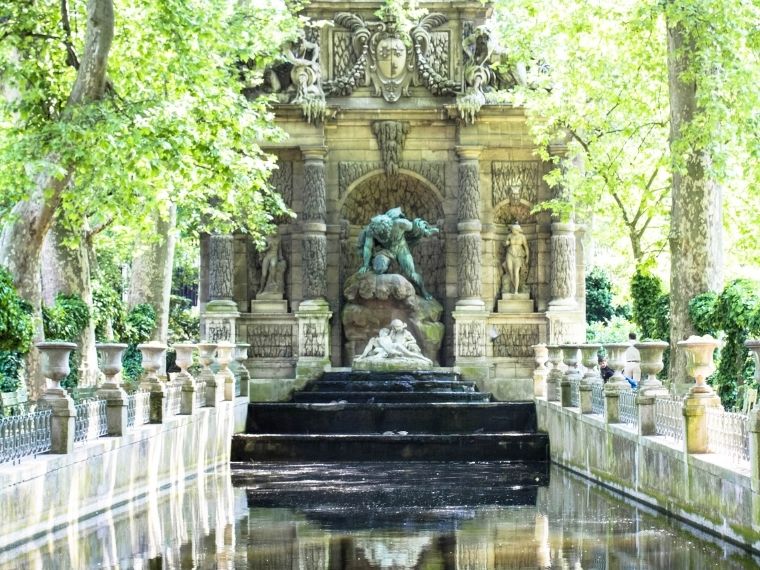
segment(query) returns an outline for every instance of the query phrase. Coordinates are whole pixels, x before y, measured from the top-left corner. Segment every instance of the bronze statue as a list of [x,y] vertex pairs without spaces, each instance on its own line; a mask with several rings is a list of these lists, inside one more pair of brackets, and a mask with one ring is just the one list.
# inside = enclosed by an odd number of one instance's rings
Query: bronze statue
[[401,274],[411,282],[423,298],[431,300],[432,296],[425,288],[422,276],[416,271],[413,258],[410,250],[421,238],[436,234],[439,230],[419,217],[411,221],[405,218],[401,208],[393,208],[385,213],[373,217],[370,222],[362,231],[359,236],[358,243],[359,255],[362,260],[362,265],[358,274],[365,274],[371,269],[377,274],[383,274],[387,272],[394,260],[398,263]]

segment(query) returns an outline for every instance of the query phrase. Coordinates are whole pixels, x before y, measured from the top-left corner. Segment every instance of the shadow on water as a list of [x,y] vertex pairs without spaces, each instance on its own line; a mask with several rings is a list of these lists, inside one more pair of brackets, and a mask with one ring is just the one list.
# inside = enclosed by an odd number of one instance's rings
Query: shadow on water
[[525,568],[644,569],[757,568],[760,560],[733,546],[621,498],[558,467],[525,463],[363,463],[235,464],[230,471],[208,474],[134,504],[129,504],[0,553],[0,568],[247,568],[263,570],[385,570],[408,569],[479,570]]

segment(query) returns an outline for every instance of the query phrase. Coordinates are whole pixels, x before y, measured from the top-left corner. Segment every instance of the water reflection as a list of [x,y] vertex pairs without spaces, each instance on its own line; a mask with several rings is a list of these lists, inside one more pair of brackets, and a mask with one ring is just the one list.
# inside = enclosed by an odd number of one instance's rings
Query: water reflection
[[248,568],[256,570],[392,570],[409,569],[478,570],[528,568],[641,569],[674,568],[755,568],[760,561],[732,546],[618,498],[607,491],[554,466],[547,486],[547,474],[530,466],[507,466],[503,464],[421,464],[295,465],[265,465],[206,474],[170,490],[153,491],[147,497],[0,554],[0,568]]

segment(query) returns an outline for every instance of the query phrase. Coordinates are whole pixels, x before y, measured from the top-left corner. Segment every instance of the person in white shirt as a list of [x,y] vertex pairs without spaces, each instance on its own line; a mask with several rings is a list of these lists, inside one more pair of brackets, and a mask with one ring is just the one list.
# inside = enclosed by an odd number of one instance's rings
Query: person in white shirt
[[641,358],[639,350],[634,347],[637,337],[636,333],[631,332],[629,335],[629,345],[624,354],[625,366],[623,372],[624,376],[629,379],[634,381],[636,385],[641,381],[641,371],[640,362]]

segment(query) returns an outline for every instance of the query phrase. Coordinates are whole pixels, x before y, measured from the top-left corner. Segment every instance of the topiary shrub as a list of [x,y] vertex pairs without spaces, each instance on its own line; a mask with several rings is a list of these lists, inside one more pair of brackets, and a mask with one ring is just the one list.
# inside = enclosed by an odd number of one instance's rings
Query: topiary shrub
[[716,357],[717,367],[716,371],[708,380],[720,396],[724,406],[730,409],[741,407],[740,393],[743,386],[755,387],[754,374],[755,364],[744,344],[747,339],[760,337],[760,323],[756,316],[760,311],[760,286],[755,282],[745,279],[737,279],[730,282],[719,295],[712,293],[704,293],[693,298],[689,304],[690,317],[699,334],[710,334],[721,337],[724,342]]
[[19,373],[23,366],[23,355],[29,351],[34,333],[31,307],[18,294],[9,271],[0,265],[0,391],[5,392],[15,391],[19,385]]
[[641,332],[642,339],[662,340],[669,341],[669,296],[665,293],[663,284],[661,279],[650,272],[647,266],[641,264],[636,270],[631,282],[631,293],[633,302],[632,311],[632,319]]
[[123,377],[128,385],[137,381],[143,371],[141,364],[142,360],[141,354],[136,345],[149,341],[157,323],[156,312],[150,304],[138,304],[128,313],[121,330],[116,331],[121,342],[125,342],[129,345],[123,359]]

